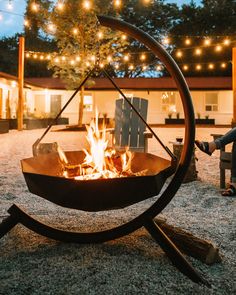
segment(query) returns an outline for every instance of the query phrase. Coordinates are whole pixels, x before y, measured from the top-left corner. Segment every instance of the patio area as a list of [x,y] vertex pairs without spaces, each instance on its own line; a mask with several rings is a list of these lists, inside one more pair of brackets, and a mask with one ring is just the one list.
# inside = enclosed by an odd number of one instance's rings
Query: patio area
[[[197,260],[187,257],[191,262],[213,284],[211,289],[195,284],[174,268],[169,260],[157,244],[145,230],[141,229],[130,235],[116,240],[100,244],[90,245],[66,244],[47,239],[32,232],[22,226],[18,225],[0,240],[1,255],[0,260],[0,294],[136,294],[234,294],[236,290],[236,277],[235,273],[236,261],[236,241],[235,198],[224,198],[220,195],[219,182],[219,151],[210,157],[196,150],[198,176],[199,180],[183,184],[174,198],[161,214],[167,219],[168,223],[177,226],[211,242],[220,248],[222,262],[211,266],[204,264]],[[26,186],[20,166],[20,160],[32,156],[32,144],[43,134],[43,129],[19,131],[13,130],[0,136],[0,170],[0,222],[7,214],[7,210],[14,202],[25,209],[27,213],[53,226],[63,229],[86,231],[104,230],[126,222],[141,213],[153,203],[155,197],[136,204],[121,210],[114,210],[97,213],[78,211],[57,206],[29,192]],[[80,132],[50,132],[44,140],[48,142],[57,141],[64,150],[81,149],[84,145]],[[156,133],[171,150],[174,138],[183,136],[184,128],[155,128]],[[197,128],[195,137],[201,140],[210,140],[212,133],[225,133],[229,128]],[[153,138],[149,146],[149,152],[164,156],[163,152]]]

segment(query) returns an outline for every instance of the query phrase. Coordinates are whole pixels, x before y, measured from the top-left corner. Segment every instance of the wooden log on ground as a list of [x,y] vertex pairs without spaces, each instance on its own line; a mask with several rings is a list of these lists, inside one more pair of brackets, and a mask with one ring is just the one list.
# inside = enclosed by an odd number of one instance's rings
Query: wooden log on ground
[[193,257],[209,265],[223,261],[219,252],[219,248],[215,246],[209,241],[199,238],[188,232],[177,227],[167,224],[165,218],[155,218],[154,220],[177,247],[182,252],[189,256]]

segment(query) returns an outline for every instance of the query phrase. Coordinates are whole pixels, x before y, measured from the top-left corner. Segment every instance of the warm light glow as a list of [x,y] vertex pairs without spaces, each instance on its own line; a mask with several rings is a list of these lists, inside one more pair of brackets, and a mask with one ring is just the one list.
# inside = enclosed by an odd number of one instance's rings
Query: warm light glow
[[89,61],[88,61],[85,63],[87,67],[91,67],[89,66],[91,65]]
[[28,53],[26,53],[26,58],[29,58],[30,56],[30,54]]
[[221,63],[221,68],[226,68],[226,63]]
[[51,33],[55,32],[56,29],[55,25],[51,24],[48,25],[48,29]]
[[156,69],[157,71],[161,71],[162,70],[162,66],[161,65],[157,65]]
[[75,63],[74,59],[73,61],[72,59],[70,62],[71,65],[74,65]]
[[101,39],[103,38],[103,31],[102,33],[101,31],[97,33],[98,38]]
[[217,45],[215,48],[215,51],[220,52],[222,50],[222,46],[221,45]]
[[89,10],[91,8],[91,4],[90,1],[86,0],[83,2],[83,7],[87,10]]
[[183,55],[182,51],[177,51],[176,54],[177,57],[182,57]]
[[60,10],[63,10],[64,9],[64,5],[60,0],[57,4],[57,8]]
[[107,59],[108,62],[111,62],[112,61],[112,57],[110,56],[108,56]]
[[57,64],[59,62],[59,58],[55,58],[54,62],[55,61]]
[[34,54],[33,57],[35,59],[37,59],[38,56],[36,55],[38,54]]
[[142,68],[143,71],[147,70],[147,66],[145,65],[143,65]]
[[163,40],[163,42],[166,46],[167,45],[170,43],[170,39],[167,37],[166,36]]
[[44,60],[44,56],[42,55],[40,55],[40,60]]
[[26,18],[24,21],[24,26],[29,27],[29,22]]
[[121,0],[114,0],[114,6],[118,8],[119,7],[121,6]]
[[130,64],[132,65],[129,65],[129,70],[134,70],[134,65]]
[[104,68],[104,63],[100,63],[99,66],[100,68]]
[[204,40],[204,45],[206,46],[210,46],[211,43],[211,39],[208,38]]
[[46,58],[48,60],[52,59],[50,58],[52,57],[48,54]]
[[140,59],[142,61],[146,60],[146,55],[145,54],[141,54]]
[[198,47],[195,51],[196,56],[197,55],[201,55],[202,54],[202,50],[199,48]]
[[38,6],[34,1],[31,5],[31,7],[32,11],[37,12],[38,10]]
[[65,58],[67,57],[63,56],[61,57],[62,61],[65,61],[67,59]]
[[96,61],[96,59],[95,55],[92,55],[90,58],[91,61],[94,62]]
[[125,60],[123,61],[129,61],[129,56],[128,55],[124,55],[123,59]]
[[183,68],[184,71],[187,71],[189,69],[188,65],[184,65]]
[[121,35],[122,40],[126,40],[127,39],[127,35],[123,34],[122,33],[122,37]]
[[196,70],[198,70],[198,71],[202,69],[202,67],[199,63],[197,66],[196,64]]
[[210,70],[214,69],[214,64],[210,63],[208,66],[208,67]]
[[230,38],[229,40],[228,38],[224,40],[223,44],[227,46],[231,45],[230,44]]
[[78,29],[76,28],[73,29],[73,34],[76,35],[78,34]]
[[119,67],[119,64],[116,64],[115,66],[115,70],[116,68],[118,71]]
[[81,57],[80,56],[76,56],[76,61],[81,61]]
[[185,43],[186,45],[190,45],[191,43],[191,39],[187,38],[186,40],[185,38]]

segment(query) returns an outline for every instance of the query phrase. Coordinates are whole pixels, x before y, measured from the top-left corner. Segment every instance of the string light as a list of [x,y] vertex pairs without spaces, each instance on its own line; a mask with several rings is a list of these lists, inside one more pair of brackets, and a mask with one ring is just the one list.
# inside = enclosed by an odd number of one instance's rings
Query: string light
[[202,54],[202,50],[200,48],[196,48],[195,51],[196,56],[197,55],[201,55]]
[[182,51],[178,50],[176,53],[176,56],[179,58],[183,56],[183,55]]
[[126,40],[127,39],[127,35],[123,34],[122,33],[122,37],[121,35],[122,40]]
[[199,64],[196,65],[196,70],[199,71],[202,69],[202,66]]
[[167,37],[166,36],[163,40],[163,44],[168,45],[170,43],[170,39]]
[[34,1],[31,5],[31,7],[32,11],[37,12],[38,10],[38,6]]
[[118,8],[121,6],[121,0],[114,0],[114,6]]
[[225,39],[223,42],[224,45],[229,46],[230,44],[230,39]]
[[26,18],[24,21],[24,25],[25,27],[29,27],[29,22]]
[[63,10],[64,9],[64,5],[60,0],[57,4],[57,9],[59,10]]
[[204,45],[206,46],[210,46],[211,43],[211,39],[208,38],[204,40]]
[[123,61],[129,61],[129,56],[128,55],[124,55],[123,59],[125,60]]
[[90,1],[86,0],[83,2],[83,5],[84,9],[89,10],[91,8],[91,4]]
[[103,32],[100,31],[100,33],[99,31],[97,35],[99,39],[102,39],[103,37]]
[[185,38],[185,43],[186,45],[190,45],[191,43],[191,39],[187,38],[186,40]]
[[76,28],[73,29],[73,34],[76,35],[78,34],[78,29]]
[[184,65],[183,68],[184,71],[186,71],[190,68],[189,67],[188,65]]
[[146,60],[146,55],[145,54],[141,54],[140,59],[142,61]]
[[215,51],[220,52],[222,50],[222,46],[221,45],[217,45],[215,48]]
[[226,63],[221,63],[221,68],[226,68]]
[[214,69],[214,64],[210,63],[208,66],[208,67],[210,70]]

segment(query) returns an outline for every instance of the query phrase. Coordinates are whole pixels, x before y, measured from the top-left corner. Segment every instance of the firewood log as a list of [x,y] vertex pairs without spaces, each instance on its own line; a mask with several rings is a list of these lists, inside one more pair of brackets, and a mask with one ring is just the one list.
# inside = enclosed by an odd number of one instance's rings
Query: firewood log
[[172,241],[180,251],[187,255],[195,258],[209,265],[223,261],[221,255],[220,257],[219,249],[215,246],[209,241],[199,238],[188,232],[177,227],[167,224],[165,219],[161,218],[155,218],[154,220],[158,225]]

